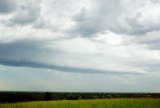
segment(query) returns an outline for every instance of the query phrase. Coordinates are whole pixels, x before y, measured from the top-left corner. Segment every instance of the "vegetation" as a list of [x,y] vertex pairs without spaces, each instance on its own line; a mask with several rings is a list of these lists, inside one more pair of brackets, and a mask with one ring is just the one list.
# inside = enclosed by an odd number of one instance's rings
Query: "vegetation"
[[155,99],[151,98],[119,98],[115,98],[113,99],[101,99],[83,100],[68,100],[50,101],[37,101],[33,102],[15,103],[10,103],[0,104],[0,108],[160,108],[160,99],[158,98]]
[[71,100],[88,99],[97,99],[104,98],[108,99],[113,98],[160,98],[160,93],[76,93],[70,92],[72,93],[68,92],[0,92],[0,102],[4,103],[7,102],[18,102],[35,101],[42,101],[46,100],[44,101],[53,100]]

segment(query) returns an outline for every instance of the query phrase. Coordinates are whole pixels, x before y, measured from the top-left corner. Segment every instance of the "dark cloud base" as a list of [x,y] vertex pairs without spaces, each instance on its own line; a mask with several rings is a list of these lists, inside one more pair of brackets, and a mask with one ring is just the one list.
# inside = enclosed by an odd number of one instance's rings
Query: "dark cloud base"
[[102,70],[95,69],[85,68],[68,67],[63,66],[51,65],[43,64],[34,62],[20,61],[14,61],[0,60],[0,64],[8,66],[24,67],[38,68],[47,69],[51,69],[64,72],[80,73],[89,73],[94,74],[92,73],[103,74],[118,75],[143,75],[140,73],[136,73],[132,72],[128,73],[130,72],[122,72]]
[[0,0],[0,14],[8,14],[12,12],[16,9],[16,4],[17,3],[13,2],[13,0]]

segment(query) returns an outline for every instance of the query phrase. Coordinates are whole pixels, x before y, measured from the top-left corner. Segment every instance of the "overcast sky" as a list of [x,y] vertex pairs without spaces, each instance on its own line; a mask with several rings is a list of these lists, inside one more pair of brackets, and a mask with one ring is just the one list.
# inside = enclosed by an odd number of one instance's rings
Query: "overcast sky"
[[81,91],[94,92],[160,92],[160,10],[160,0],[0,0],[0,90],[2,91],[6,90],[13,91],[72,91],[77,92]]

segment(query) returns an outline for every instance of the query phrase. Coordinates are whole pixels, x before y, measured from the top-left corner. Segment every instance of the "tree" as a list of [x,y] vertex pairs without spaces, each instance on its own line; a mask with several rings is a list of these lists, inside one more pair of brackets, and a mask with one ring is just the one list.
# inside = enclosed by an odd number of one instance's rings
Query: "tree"
[[52,93],[46,92],[44,96],[44,100],[51,100],[52,99],[51,94]]

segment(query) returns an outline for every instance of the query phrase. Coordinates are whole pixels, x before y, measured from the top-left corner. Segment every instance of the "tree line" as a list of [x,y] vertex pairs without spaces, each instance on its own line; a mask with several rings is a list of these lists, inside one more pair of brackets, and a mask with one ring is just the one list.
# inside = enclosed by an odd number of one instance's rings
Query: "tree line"
[[78,93],[72,92],[0,92],[0,102],[18,102],[35,101],[43,101],[47,100],[45,101],[52,100],[72,100],[85,99],[89,99],[106,98],[108,99],[113,98],[160,98],[160,93],[80,93],[76,92]]

